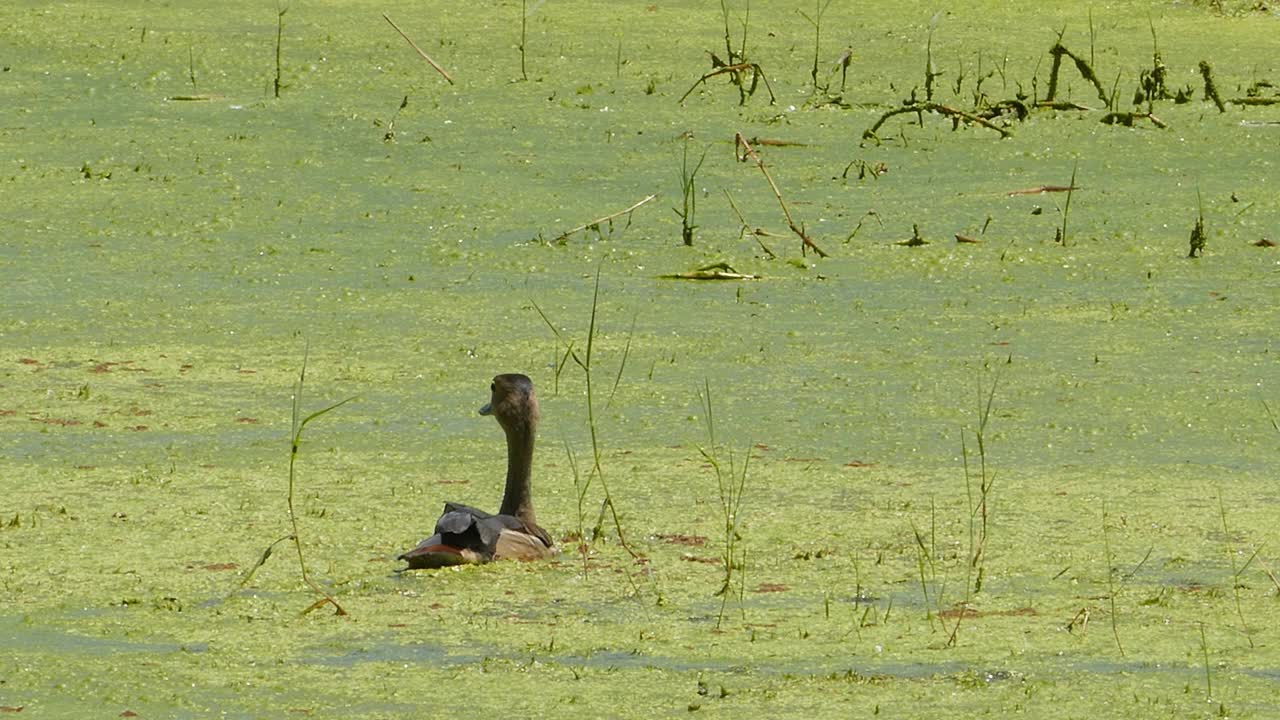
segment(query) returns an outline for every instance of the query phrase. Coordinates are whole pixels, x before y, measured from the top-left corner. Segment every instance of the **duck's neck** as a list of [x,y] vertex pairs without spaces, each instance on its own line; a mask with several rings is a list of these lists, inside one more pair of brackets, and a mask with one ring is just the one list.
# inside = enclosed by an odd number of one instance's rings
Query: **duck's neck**
[[499,513],[514,516],[529,525],[536,525],[531,496],[531,469],[535,437],[534,426],[524,425],[507,430],[508,458],[508,468],[502,504]]

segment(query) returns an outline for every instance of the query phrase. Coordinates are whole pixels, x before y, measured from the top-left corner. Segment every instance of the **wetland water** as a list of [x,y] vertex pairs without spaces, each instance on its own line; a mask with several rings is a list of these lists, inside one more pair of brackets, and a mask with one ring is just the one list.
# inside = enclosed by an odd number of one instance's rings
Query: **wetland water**
[[[1275,95],[1280,20],[1273,11],[1186,3],[977,3],[949,12],[908,1],[887,10],[833,2],[821,19],[819,93],[810,80],[815,28],[788,3],[730,5],[730,28],[771,83],[744,103],[723,75],[676,102],[726,49],[717,3],[530,3],[521,78],[519,3],[393,10],[364,2],[293,4],[283,16],[281,97],[274,99],[276,7],[233,1],[214,13],[171,5],[15,2],[2,8],[0,275],[5,306],[0,339],[0,710],[41,717],[138,716],[672,715],[783,716],[1274,717],[1280,703],[1275,470],[1280,438],[1262,403],[1280,412],[1275,344],[1280,253],[1258,241],[1280,241],[1280,105],[1228,105],[1224,114],[1202,97],[1204,59],[1224,99]],[[533,480],[539,519],[566,548],[559,561],[395,575],[393,557],[427,535],[445,499],[496,508],[503,481],[502,433],[476,412],[493,374],[530,374],[544,409]],[[1194,88],[1192,102],[1157,101],[1133,129],[1105,124],[1097,91],[1065,61],[1057,97],[1088,107],[993,120],[1012,137],[933,114],[896,116],[868,142],[862,132],[923,87],[930,45],[938,104],[973,111],[978,79],[988,101],[1045,97],[1055,41],[1088,60],[1124,112],[1152,58],[1153,27],[1170,89]],[[580,508],[566,445],[584,474],[591,456],[584,377],[533,305],[582,353],[600,275],[592,364],[601,465],[634,559],[607,519],[584,567],[575,547]],[[285,543],[241,586],[270,543],[286,535],[291,391],[309,344],[305,409],[358,397],[306,427],[294,497],[310,571],[351,613],[302,612],[313,600]],[[711,387],[720,460],[748,466],[736,546],[747,557],[721,618],[724,523],[699,392]],[[735,159],[734,133],[751,138],[796,221],[830,257],[803,256],[760,169]],[[680,242],[682,139],[700,167],[693,247]],[[761,280],[693,282],[658,277],[721,262]],[[379,16],[384,10],[458,82],[448,86]],[[658,193],[632,214],[552,243],[559,234]],[[594,526],[604,494],[596,481],[585,492],[582,526]],[[1189,235],[1203,211],[1205,254],[1188,260]],[[845,87],[830,63],[852,47]],[[1068,184],[1075,170],[1075,192],[1009,193]],[[903,247],[916,225],[927,246]]]

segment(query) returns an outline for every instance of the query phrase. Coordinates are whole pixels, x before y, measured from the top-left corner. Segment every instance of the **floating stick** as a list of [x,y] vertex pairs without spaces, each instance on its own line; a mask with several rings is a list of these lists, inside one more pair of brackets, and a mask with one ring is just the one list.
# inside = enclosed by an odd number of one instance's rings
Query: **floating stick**
[[581,225],[565,232],[555,238],[556,242],[562,241],[571,235],[577,232],[600,225],[602,223],[610,221],[616,218],[630,213],[656,198],[657,194],[650,194],[650,195],[625,209]]
[[422,50],[419,47],[386,13],[381,14],[387,22],[402,36],[415,51],[452,85],[454,82],[450,75],[437,63]]

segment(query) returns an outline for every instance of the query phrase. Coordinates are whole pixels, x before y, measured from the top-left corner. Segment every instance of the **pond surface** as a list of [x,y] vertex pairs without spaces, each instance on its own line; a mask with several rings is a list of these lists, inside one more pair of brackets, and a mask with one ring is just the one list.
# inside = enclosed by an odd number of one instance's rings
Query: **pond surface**
[[[718,3],[528,3],[522,80],[519,2],[394,10],[364,2],[293,4],[281,18],[281,97],[274,97],[277,8],[235,1],[214,12],[145,3],[7,3],[0,66],[1,225],[0,448],[0,711],[39,716],[492,716],[793,716],[1268,717],[1280,701],[1276,575],[1277,333],[1280,229],[1280,104],[1228,104],[1224,113],[1202,97],[1204,59],[1224,99],[1275,97],[1280,16],[1244,3],[977,3],[947,12],[913,1],[882,9],[832,2],[822,15],[817,91],[811,78],[817,6],[728,4],[731,41],[769,80],[744,102],[723,74],[680,98],[727,51]],[[496,507],[502,487],[502,434],[476,411],[496,372],[531,375],[544,409],[534,480],[539,519],[565,547],[558,561],[396,575],[394,557],[429,533],[444,500]],[[1152,112],[1130,128],[1100,123],[1108,108],[1068,59],[1056,98],[1085,107],[992,120],[1012,136],[933,113],[895,115],[866,141],[862,133],[924,88],[932,56],[935,103],[967,112],[1004,99],[1044,100],[1056,41],[1091,64],[1119,111]],[[294,497],[309,572],[350,614],[314,610],[291,543],[272,544],[291,532],[286,506],[292,392],[305,356],[304,413],[356,396],[305,428]],[[720,490],[704,449],[745,474],[731,596],[722,603],[726,532]],[[619,522],[605,511],[599,477],[578,498],[592,455],[585,376],[565,346],[585,357],[597,278],[591,381],[600,463]],[[1193,88],[1192,101],[1132,104],[1142,71],[1152,69],[1153,29],[1170,89]],[[693,246],[681,242],[681,155],[696,163]],[[693,281],[662,278],[719,263],[759,280]],[[384,11],[456,80],[448,85],[380,16]],[[798,225],[829,257],[801,252],[769,181]],[[770,176],[736,156],[735,133],[752,142]],[[1190,233],[1203,215],[1205,253],[1188,259]],[[717,442],[708,440],[703,394],[710,388]],[[577,533],[601,529],[582,557]],[[831,67],[851,47],[847,76]]]

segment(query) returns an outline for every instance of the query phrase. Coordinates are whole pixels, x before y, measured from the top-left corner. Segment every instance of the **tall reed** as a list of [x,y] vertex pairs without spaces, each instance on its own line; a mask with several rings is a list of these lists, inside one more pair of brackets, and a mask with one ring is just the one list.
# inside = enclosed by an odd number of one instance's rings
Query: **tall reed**
[[727,469],[720,455],[719,444],[716,438],[712,396],[708,380],[704,380],[703,392],[699,393],[707,432],[708,446],[698,448],[701,455],[711,466],[716,478],[722,525],[721,564],[723,573],[721,585],[716,594],[722,599],[717,619],[717,629],[722,626],[729,598],[735,591],[740,610],[745,620],[745,607],[743,603],[747,563],[747,551],[742,545],[742,524],[747,475],[750,458],[750,449],[746,450],[740,468],[737,464],[732,450],[728,450]]
[[300,532],[295,509],[296,465],[304,429],[308,423],[355,399],[354,395],[303,417],[301,413],[303,390],[305,382],[308,352],[304,352],[304,356],[298,379],[294,388],[291,421],[291,446],[288,470],[288,489],[286,498],[289,518],[292,530],[292,539],[296,550],[302,579],[313,590],[323,597],[305,610],[304,614],[327,604],[332,604],[337,615],[347,615],[347,612],[332,595],[322,588],[310,577],[304,555]]
[[[640,557],[627,541],[603,468],[601,444],[598,427],[593,376],[593,354],[597,333],[597,320],[600,285],[600,266],[597,266],[595,278],[585,352],[580,355],[573,342],[565,337],[536,302],[532,302],[533,307],[565,350],[564,357],[571,359],[582,370],[585,382],[588,425],[592,452],[592,462],[586,478],[581,484],[580,493],[585,496],[587,487],[594,479],[598,479],[604,496],[601,510],[602,514],[606,511],[610,514],[621,545],[634,559]],[[615,391],[617,383],[615,378]]]
[[283,19],[289,7],[280,7],[278,4],[277,25],[277,31],[275,49],[275,75],[273,84],[274,90],[274,98],[279,99],[282,87],[282,39]]

